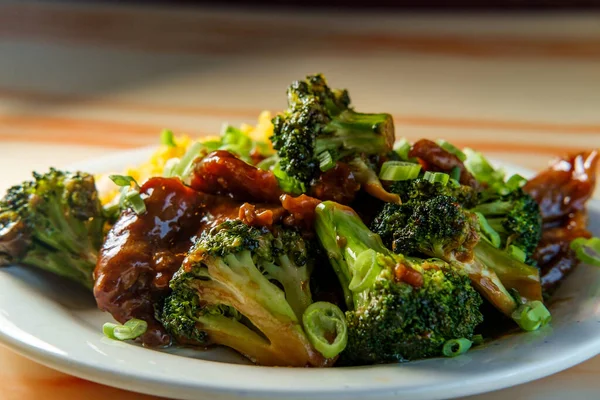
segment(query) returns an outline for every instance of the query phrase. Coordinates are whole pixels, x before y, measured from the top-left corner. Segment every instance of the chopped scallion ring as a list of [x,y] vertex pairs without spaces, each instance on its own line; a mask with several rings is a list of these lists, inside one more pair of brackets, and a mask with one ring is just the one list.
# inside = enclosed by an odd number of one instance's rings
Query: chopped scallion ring
[[309,340],[316,350],[320,352],[325,358],[334,358],[344,350],[347,344],[348,336],[346,319],[344,314],[338,307],[331,303],[325,302],[317,302],[312,304],[307,308],[302,317],[303,326]]
[[501,244],[501,239],[499,234],[492,228],[483,214],[479,212],[475,212],[476,217],[477,216],[482,233],[486,236],[483,237],[488,240],[494,247],[499,248]]
[[108,338],[116,340],[131,340],[136,338],[142,335],[146,332],[148,326],[147,322],[139,319],[133,318],[125,323],[124,325],[120,325],[112,323],[105,323],[103,327],[103,332]]
[[510,245],[509,247],[508,245],[508,252],[510,256],[517,260],[521,262],[525,262],[527,256],[526,255],[525,251],[518,247],[514,245]]
[[176,145],[173,132],[170,130],[164,129],[161,133],[161,143],[169,147],[176,147]]
[[443,347],[442,352],[444,356],[449,357],[455,357],[463,354],[467,352],[472,346],[473,342],[465,338],[461,338],[459,339],[453,339],[446,341]]
[[506,182],[505,185],[509,192],[513,192],[513,191],[522,187],[527,183],[527,179],[518,174],[513,174],[515,175],[510,176]]
[[459,182],[461,173],[460,167],[456,166],[454,167],[453,167],[450,173],[450,176],[452,180]]
[[137,190],[130,190],[125,193],[125,202],[130,205],[134,212],[139,215],[146,213],[146,207],[143,199],[140,194]]
[[421,169],[421,165],[403,161],[386,161],[382,166],[379,175],[380,180],[393,181],[400,181],[416,179],[418,176]]
[[434,172],[426,171],[423,177],[423,179],[427,180],[432,183],[439,183],[443,185],[447,185],[451,177],[447,174],[438,172]]
[[411,161],[411,160],[408,155],[410,150],[412,146],[410,142],[405,138],[402,138],[395,143],[393,148],[396,153],[397,153],[401,160],[406,161]]
[[542,302],[536,300],[518,307],[512,314],[513,319],[524,331],[535,331],[549,323],[551,319],[551,314]]
[[452,144],[442,139],[440,139],[435,142],[441,147],[441,148],[450,153],[456,156],[460,161],[464,162],[467,158],[464,152],[459,149]]
[[319,163],[319,167],[322,172],[325,172],[331,169],[335,166],[335,163],[329,151],[324,151],[318,155]]
[[577,238],[571,242],[570,247],[576,254],[577,258],[582,262],[594,266],[600,266],[600,238],[596,237],[593,237],[588,239],[584,238]]

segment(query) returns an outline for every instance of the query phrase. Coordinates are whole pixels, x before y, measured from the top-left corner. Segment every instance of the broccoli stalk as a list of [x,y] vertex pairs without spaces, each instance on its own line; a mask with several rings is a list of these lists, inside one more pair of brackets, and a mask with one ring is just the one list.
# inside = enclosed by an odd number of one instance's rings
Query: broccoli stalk
[[273,118],[274,133],[271,139],[279,158],[281,171],[291,178],[298,181],[297,188],[301,184],[308,185],[319,173],[319,156],[328,151],[333,162],[348,156],[386,154],[391,150],[394,142],[394,127],[392,117],[388,114],[366,114],[356,112],[349,107],[350,101],[347,91],[331,90],[322,75],[313,75],[302,81],[296,81],[288,89],[288,111]]
[[[157,316],[174,338],[180,342],[205,346],[214,344],[227,346],[241,353],[258,364],[276,366],[325,366],[333,363],[313,347],[310,336],[333,337],[332,344],[340,333],[313,323],[309,335],[302,326],[302,317],[311,300],[308,278],[312,260],[308,245],[296,231],[277,229],[272,233],[267,230],[250,227],[239,221],[227,221],[202,234],[190,251],[183,264],[170,283],[173,292],[165,301]],[[310,321],[325,321],[319,317]]]
[[93,286],[93,272],[104,236],[104,228],[106,216],[98,198],[93,176],[85,173],[76,173],[64,172],[51,169],[47,174],[33,174],[34,180],[10,188],[0,203],[0,265],[20,263],[37,267],[78,282],[90,290]]
[[348,345],[341,357],[342,363],[355,365],[407,360],[440,355],[446,340],[472,337],[474,329],[483,320],[479,308],[482,301],[480,296],[470,285],[469,278],[441,260],[424,260],[395,254],[384,247],[379,236],[368,229],[354,211],[336,203],[326,201],[317,206],[315,226],[318,237],[326,252],[344,290],[348,309],[346,316],[348,323]]

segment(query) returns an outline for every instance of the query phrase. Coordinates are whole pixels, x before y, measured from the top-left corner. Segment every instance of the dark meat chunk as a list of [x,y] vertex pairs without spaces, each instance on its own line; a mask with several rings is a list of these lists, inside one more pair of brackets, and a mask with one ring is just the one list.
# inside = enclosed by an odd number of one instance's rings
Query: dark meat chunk
[[239,207],[238,218],[245,224],[250,226],[265,227],[269,228],[274,224],[280,222],[286,212],[283,207],[279,206],[259,205],[254,205],[249,203],[245,203]]
[[460,183],[474,188],[478,188],[479,184],[470,172],[466,168],[463,162],[456,156],[445,150],[434,142],[426,139],[422,139],[414,143],[409,153],[409,157],[415,157],[421,160],[424,170],[428,171],[449,173],[457,166],[460,171]]
[[282,192],[273,173],[269,171],[264,171],[246,163],[227,151],[218,150],[210,154],[196,163],[191,185],[194,189],[207,193],[227,196],[240,201],[251,201],[276,203]]
[[555,160],[549,168],[529,181],[524,188],[539,204],[544,224],[546,225],[558,222],[559,226],[564,224],[564,220],[574,213],[585,209],[585,204],[593,194],[596,180],[596,171],[599,158],[599,152],[595,150],[590,152],[586,152]]
[[324,201],[329,200],[337,202],[346,205],[351,203],[354,199],[361,186],[357,181],[349,166],[345,163],[337,161],[333,168],[321,174],[316,182],[311,185],[310,190],[310,195],[316,198]]
[[550,167],[529,181],[524,188],[540,205],[543,222],[543,231],[541,240],[534,255],[540,269],[541,281],[546,294],[551,293],[566,276],[580,263],[570,248],[571,241],[579,237],[590,238],[591,234],[587,229],[587,215],[585,207],[586,203],[593,194],[595,186],[598,157],[598,151],[590,151],[555,160]]
[[289,213],[284,220],[284,224],[291,226],[296,226],[306,231],[312,231],[312,229],[315,217],[315,209],[321,202],[321,200],[308,196],[303,194],[297,197],[293,197],[289,195],[282,195],[280,199],[283,208]]
[[169,282],[172,276],[179,268],[191,244],[190,238],[196,234],[201,223],[201,212],[203,196],[197,192],[183,185],[177,178],[152,178],[141,187],[147,210],[145,214],[139,215],[126,210],[110,231],[101,251],[95,271],[94,295],[100,309],[110,312],[117,321],[123,323],[132,318],[138,318],[148,322],[148,331],[141,337],[143,344],[151,346],[162,346],[170,344],[170,338],[163,328],[154,318],[154,304],[169,293]]

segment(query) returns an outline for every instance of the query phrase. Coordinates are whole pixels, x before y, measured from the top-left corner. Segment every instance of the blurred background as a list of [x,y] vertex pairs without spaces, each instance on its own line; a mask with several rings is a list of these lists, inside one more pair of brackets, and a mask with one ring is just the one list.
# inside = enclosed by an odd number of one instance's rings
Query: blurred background
[[[555,155],[600,146],[600,25],[599,0],[560,1],[480,0],[441,1],[437,0],[301,1],[267,0],[257,3],[238,0],[205,2],[189,1],[34,2],[0,0],[0,172],[0,190],[27,177],[31,170],[63,165],[128,149],[156,144],[163,127],[194,136],[218,133],[222,123],[254,123],[261,110],[278,111],[286,106],[285,90],[289,83],[310,73],[323,72],[333,87],[348,88],[356,108],[366,112],[388,112],[394,114],[397,136],[443,138],[458,145],[475,147],[495,158],[539,170]],[[59,374],[25,360],[2,348],[0,352],[0,376],[14,384],[0,391],[1,399],[48,398],[74,399],[86,392],[86,398],[125,398],[130,395]],[[576,389],[595,398],[600,359],[596,359],[554,377],[482,398],[564,398]]]

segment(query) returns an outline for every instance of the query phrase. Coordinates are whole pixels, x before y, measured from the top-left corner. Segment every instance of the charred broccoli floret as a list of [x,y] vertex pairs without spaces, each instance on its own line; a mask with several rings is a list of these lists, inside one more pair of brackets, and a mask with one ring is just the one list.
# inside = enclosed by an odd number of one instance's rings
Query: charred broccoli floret
[[[332,362],[316,350],[323,345],[340,343],[342,332],[338,325],[328,323],[333,305],[317,310],[318,316],[312,315],[310,326],[303,328],[302,317],[312,301],[309,289],[309,278],[312,261],[310,247],[297,232],[280,228],[273,231],[248,226],[239,221],[227,221],[202,234],[190,251],[181,268],[175,275],[170,284],[172,291],[157,314],[158,318],[177,341],[204,346],[214,344],[227,346],[241,353],[258,364],[278,366],[326,366]],[[314,347],[315,337],[333,339],[328,342],[321,340]],[[341,349],[336,352],[320,351],[333,358]]]
[[324,169],[334,164],[336,160],[349,156],[386,154],[391,150],[394,140],[394,127],[392,117],[388,114],[365,114],[354,111],[350,106],[350,99],[346,90],[331,90],[322,75],[307,76],[306,80],[294,82],[288,89],[288,110],[273,119],[274,133],[271,139],[279,158],[278,170],[280,179],[282,173],[304,185],[308,185],[319,173],[320,165]]
[[341,357],[341,363],[355,365],[401,361],[441,355],[443,346],[446,340],[472,337],[474,329],[483,320],[479,308],[482,301],[478,293],[471,287],[468,277],[441,260],[426,260],[395,254],[384,247],[379,236],[368,229],[353,210],[332,202],[325,202],[317,206],[315,226],[318,237],[326,252],[344,290],[348,309],[346,316],[348,323],[348,345]]
[[0,265],[6,265],[15,263],[31,265],[71,279],[90,289],[93,285],[93,272],[104,236],[105,214],[99,200],[93,176],[82,172],[64,172],[52,169],[44,174],[33,173],[33,179],[11,188],[0,202]]

